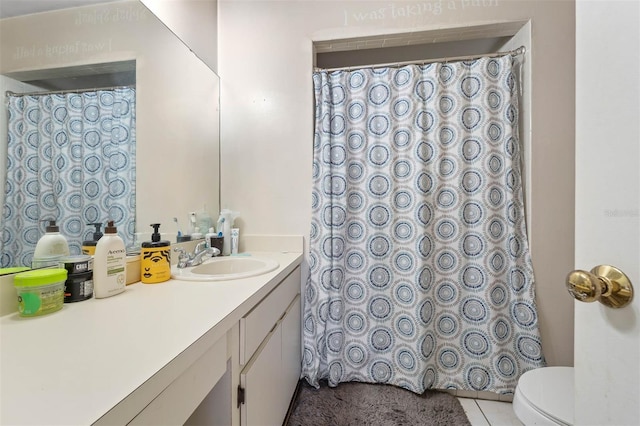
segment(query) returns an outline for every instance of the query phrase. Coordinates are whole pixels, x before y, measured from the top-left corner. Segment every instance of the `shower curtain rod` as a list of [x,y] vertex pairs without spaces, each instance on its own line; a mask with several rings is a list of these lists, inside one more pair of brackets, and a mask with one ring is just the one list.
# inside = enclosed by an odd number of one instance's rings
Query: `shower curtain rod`
[[483,58],[491,58],[506,55],[510,55],[515,57],[523,54],[527,51],[523,45],[518,48],[510,51],[502,52],[497,52],[488,54],[465,56],[451,57],[423,60],[424,61],[417,60],[391,63],[379,64],[360,65],[332,68],[323,68],[315,67],[313,71],[324,71],[328,72],[337,71],[350,71],[355,69],[387,67],[399,67],[407,65],[421,65],[438,62],[448,63],[447,62],[473,60]]
[[102,87],[95,88],[75,89],[61,90],[53,91],[31,92],[16,93],[11,91],[6,91],[5,94],[7,96],[11,96],[40,95],[60,94],[73,93],[80,93],[93,91],[104,90],[113,90],[123,88],[135,88],[135,85],[126,85],[122,86],[118,86]]

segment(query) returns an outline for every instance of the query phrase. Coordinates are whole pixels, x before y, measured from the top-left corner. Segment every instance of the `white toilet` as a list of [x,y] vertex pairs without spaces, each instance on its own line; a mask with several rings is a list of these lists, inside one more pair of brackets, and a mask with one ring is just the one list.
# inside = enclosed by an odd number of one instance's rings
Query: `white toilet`
[[546,367],[528,371],[521,376],[518,382],[513,399],[513,409],[519,420],[527,426],[532,425],[573,425],[574,413],[574,369],[570,367]]

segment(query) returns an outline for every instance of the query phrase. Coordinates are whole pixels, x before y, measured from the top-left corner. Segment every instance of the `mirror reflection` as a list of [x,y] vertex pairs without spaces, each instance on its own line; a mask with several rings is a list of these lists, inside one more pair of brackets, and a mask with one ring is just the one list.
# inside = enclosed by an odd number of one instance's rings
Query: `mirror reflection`
[[[218,168],[219,156],[218,121],[219,78],[138,1],[124,1],[4,19],[0,21],[0,77],[5,121],[0,122],[0,195],[0,201],[4,207],[0,225],[3,230],[1,267],[30,266],[37,242],[45,233],[48,220],[55,220],[60,232],[67,238],[70,254],[81,254],[83,241],[92,239],[96,224],[114,220],[123,239],[130,244],[149,235],[151,223],[161,223],[164,234],[175,234],[174,217],[186,217],[187,212],[205,209],[213,215],[219,211]],[[190,170],[201,171],[199,175],[186,172]],[[9,90],[17,95],[4,95]]]
[[[3,243],[2,265],[14,265],[49,266],[53,257],[80,253],[82,242],[86,240],[86,224],[100,227],[107,217],[130,232],[124,232],[125,244],[131,244],[130,236],[135,228],[135,87],[115,87],[74,91],[23,93],[7,92],[8,120],[6,182],[3,219]],[[38,243],[43,222],[47,224],[46,231],[56,230],[68,240],[67,244],[52,246]]]

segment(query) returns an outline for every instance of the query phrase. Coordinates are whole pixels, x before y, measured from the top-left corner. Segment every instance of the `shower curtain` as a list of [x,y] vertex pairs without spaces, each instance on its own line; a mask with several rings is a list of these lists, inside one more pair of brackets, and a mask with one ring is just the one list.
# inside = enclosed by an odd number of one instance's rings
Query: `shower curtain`
[[314,73],[315,121],[311,233],[309,255],[310,275],[305,289],[303,377],[315,387],[322,378],[332,386],[348,381],[394,384],[418,393],[431,388],[512,393],[522,372],[544,365],[534,298],[534,279],[527,239],[523,204],[518,133],[518,80],[512,55],[448,63]]
[[82,241],[90,238],[94,228],[86,224],[114,220],[126,244],[130,243],[135,227],[135,88],[123,87],[106,90],[86,91],[81,93],[8,95],[8,149],[6,198],[0,228],[2,232],[2,266],[30,265],[35,245],[45,231],[46,220],[54,219],[60,227],[60,231],[68,240],[71,254],[80,254]]

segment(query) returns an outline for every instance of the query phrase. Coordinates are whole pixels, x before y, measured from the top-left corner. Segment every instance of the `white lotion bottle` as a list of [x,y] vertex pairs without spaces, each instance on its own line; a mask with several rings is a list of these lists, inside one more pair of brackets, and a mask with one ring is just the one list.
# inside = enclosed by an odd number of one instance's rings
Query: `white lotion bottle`
[[124,291],[126,284],[126,249],[123,241],[117,234],[117,229],[114,225],[114,221],[109,221],[105,229],[103,237],[97,243],[94,256],[93,271],[94,293],[94,298],[104,298],[116,295]]
[[191,235],[191,240],[195,240],[204,238],[203,234],[200,232],[200,228],[196,226],[194,229],[194,231]]
[[67,240],[60,232],[55,220],[50,220],[48,225],[46,227],[46,232],[37,242],[33,257],[36,258],[45,258],[53,256],[69,256],[70,254]]

